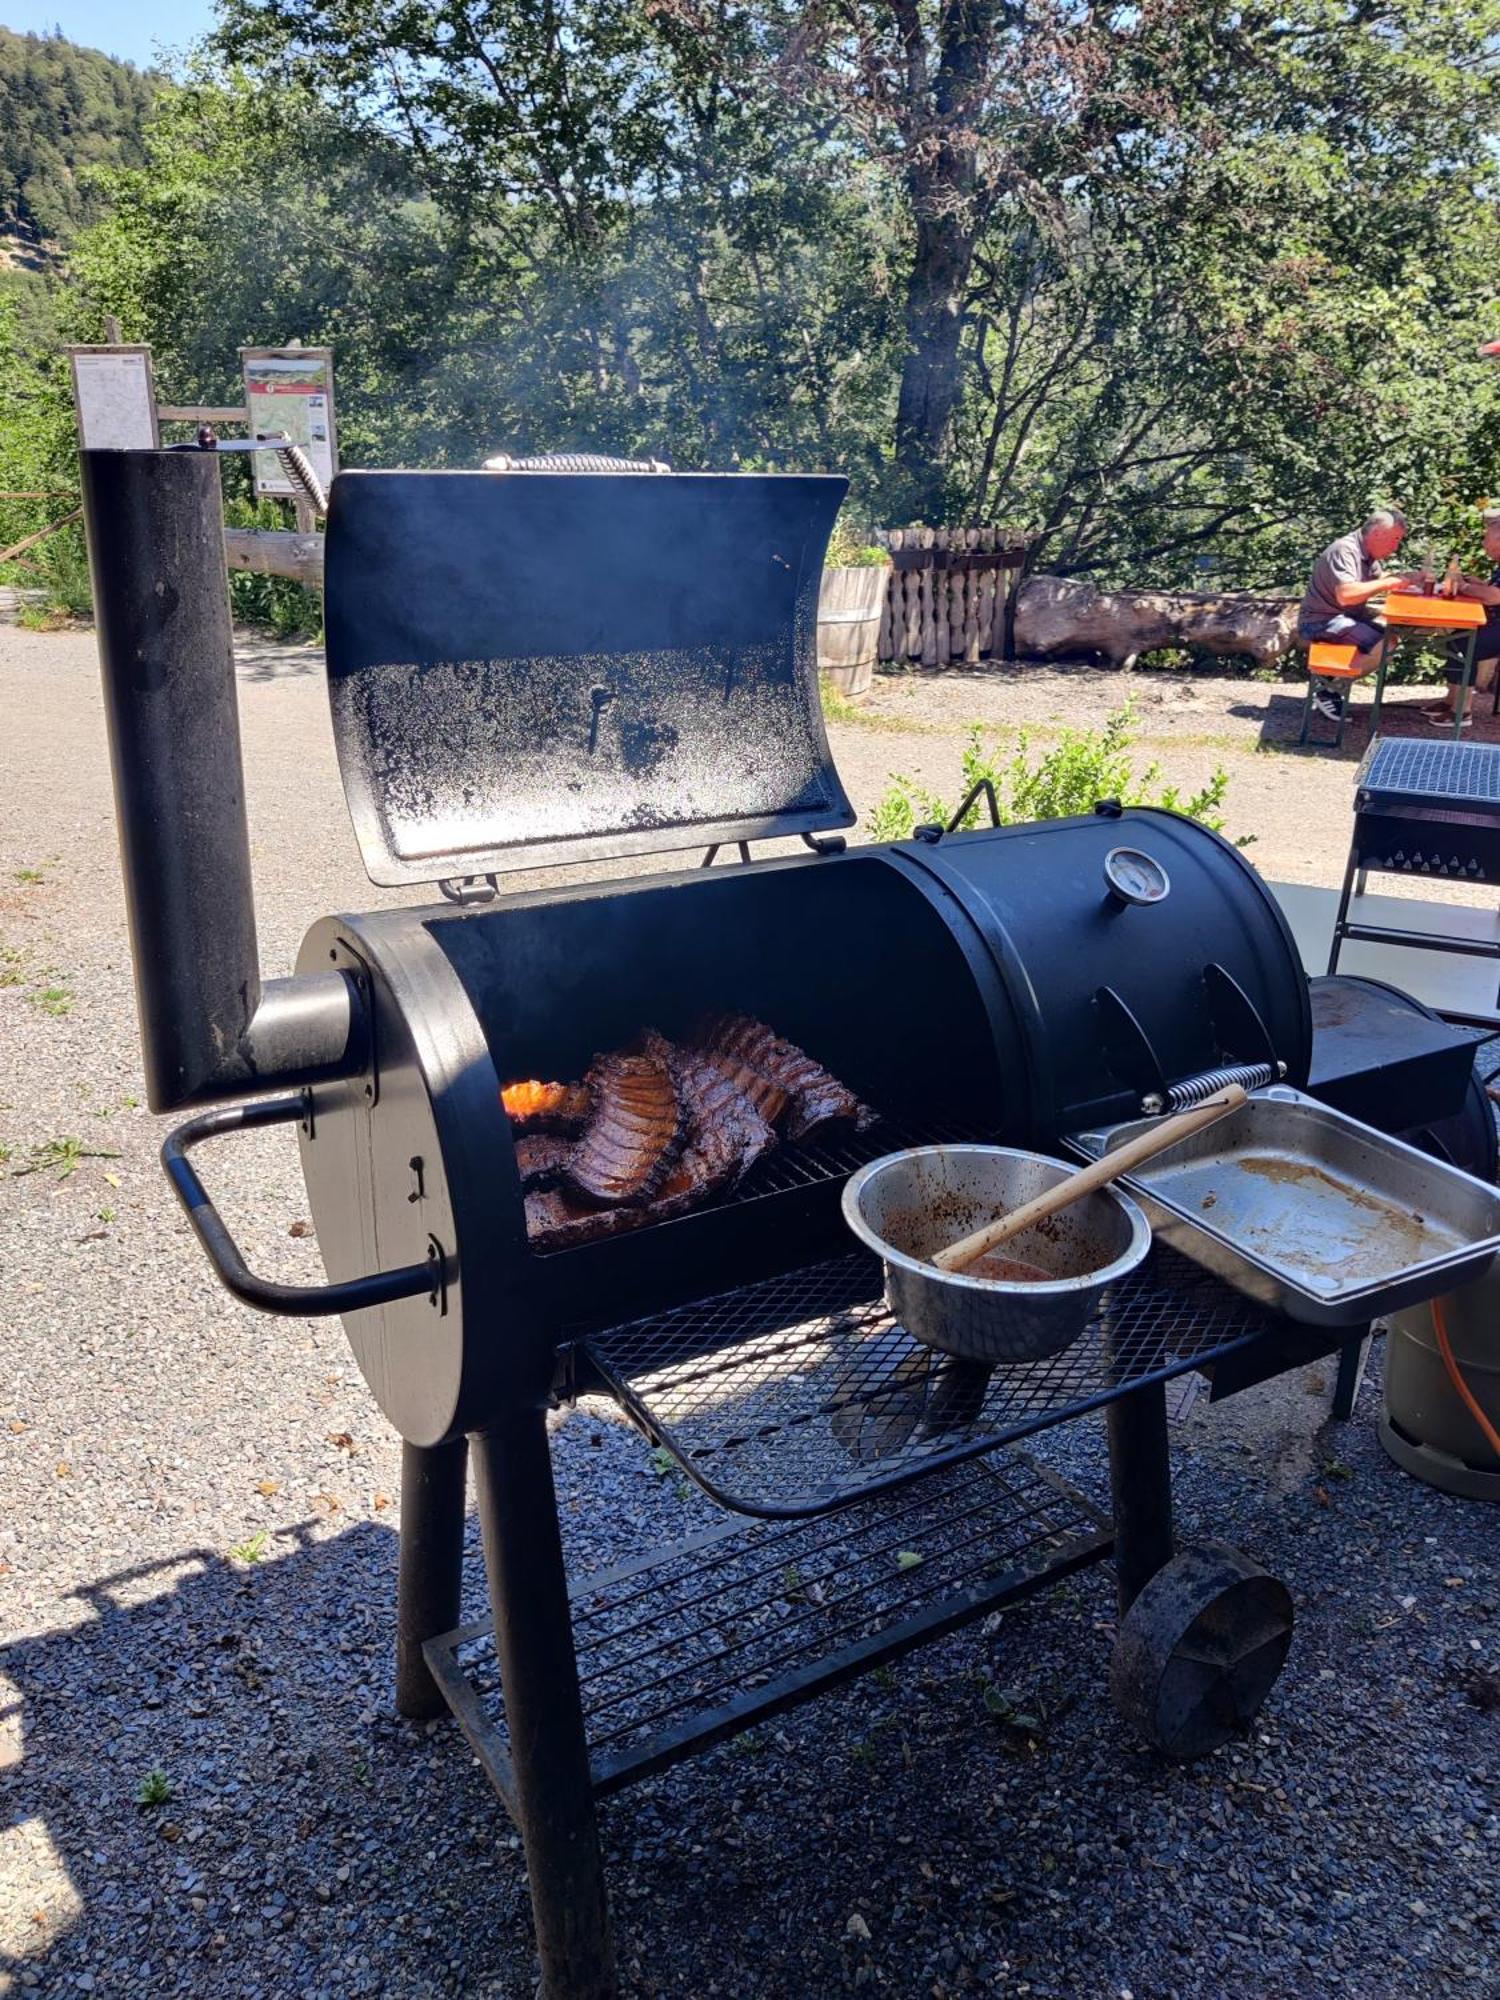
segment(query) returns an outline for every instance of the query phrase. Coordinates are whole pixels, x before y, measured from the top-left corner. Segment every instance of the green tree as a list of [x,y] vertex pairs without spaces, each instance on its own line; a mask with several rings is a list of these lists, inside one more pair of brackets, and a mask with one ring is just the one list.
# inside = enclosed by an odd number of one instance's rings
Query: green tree
[[161,81],[93,50],[77,47],[59,37],[20,35],[0,27],[0,232],[9,238],[16,258],[41,266],[53,259],[77,229],[99,213],[99,204],[88,183],[88,170],[95,166],[137,164],[142,156],[141,136]]

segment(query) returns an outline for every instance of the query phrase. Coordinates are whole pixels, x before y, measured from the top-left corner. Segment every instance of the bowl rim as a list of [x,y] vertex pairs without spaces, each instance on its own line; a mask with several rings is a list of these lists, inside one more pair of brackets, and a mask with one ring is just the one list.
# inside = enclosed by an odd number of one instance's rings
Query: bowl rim
[[1043,1299],[1064,1297],[1077,1291],[1100,1289],[1138,1267],[1152,1245],[1151,1225],[1138,1203],[1111,1184],[1092,1192],[1118,1206],[1128,1218],[1132,1232],[1125,1248],[1110,1264],[1068,1277],[1039,1282],[993,1279],[940,1271],[929,1261],[901,1251],[876,1233],[860,1212],[860,1198],[866,1185],[895,1162],[935,1156],[963,1156],[1025,1160],[1057,1167],[1070,1176],[1083,1170],[1081,1165],[1035,1150],[974,1143],[954,1143],[901,1149],[884,1155],[858,1169],[846,1183],[841,1202],[844,1218],[853,1233],[884,1262],[928,1283],[954,1287],[982,1296]]

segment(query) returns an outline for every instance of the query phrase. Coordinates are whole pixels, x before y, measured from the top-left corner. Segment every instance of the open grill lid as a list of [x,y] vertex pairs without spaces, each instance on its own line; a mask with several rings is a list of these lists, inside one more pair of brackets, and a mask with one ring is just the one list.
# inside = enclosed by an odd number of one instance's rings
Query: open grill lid
[[349,472],[333,482],[325,563],[327,658],[333,727],[345,790],[368,875],[382,887],[847,827],[855,816],[831,761],[816,684],[816,614],[822,557],[847,481],[829,476]]

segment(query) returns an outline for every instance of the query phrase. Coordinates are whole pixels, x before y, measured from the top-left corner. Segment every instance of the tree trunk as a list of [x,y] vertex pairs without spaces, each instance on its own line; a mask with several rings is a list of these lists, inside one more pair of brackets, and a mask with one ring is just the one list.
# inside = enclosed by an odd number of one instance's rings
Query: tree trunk
[[952,211],[934,213],[931,193],[917,214],[916,239],[905,304],[906,345],[899,392],[895,444],[898,511],[912,519],[941,519],[946,478],[947,437],[962,389],[961,342],[964,298],[974,247],[970,232]]
[[[912,88],[906,135],[909,162],[906,178],[915,236],[905,302],[906,347],[899,393],[895,443],[895,469],[901,504],[918,518],[940,519],[943,506],[949,433],[964,383],[961,345],[968,280],[991,189],[980,190],[979,133],[987,79],[995,54],[997,0],[951,0],[939,12],[937,62],[931,73],[930,103],[923,103],[921,87]],[[920,16],[909,0],[894,8],[906,52],[909,88],[928,74]]]

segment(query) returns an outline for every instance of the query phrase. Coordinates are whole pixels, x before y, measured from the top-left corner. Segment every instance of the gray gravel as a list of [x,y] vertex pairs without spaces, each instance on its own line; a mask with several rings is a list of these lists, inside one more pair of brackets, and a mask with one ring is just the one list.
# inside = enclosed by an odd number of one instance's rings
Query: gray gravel
[[[396,1721],[389,1682],[399,1452],[355,1372],[336,1324],[272,1321],[241,1310],[214,1283],[167,1199],[140,1084],[91,639],[0,632],[0,1141],[11,1153],[0,1215],[0,1991],[164,1995],[527,1994],[532,1971],[523,1868],[514,1835],[454,1728]],[[1103,1694],[1113,1612],[1107,1574],[1095,1570],[989,1631],[971,1630],[608,1803],[602,1820],[622,1957],[631,1993],[741,1996],[1026,1994],[1088,2000],[1500,1995],[1500,1601],[1494,1512],[1430,1492],[1395,1472],[1375,1442],[1373,1383],[1352,1426],[1326,1427],[1329,1366],[1189,1417],[1177,1430],[1181,1529],[1231,1538],[1288,1579],[1301,1620],[1290,1666],[1252,1740],[1192,1770],[1164,1769],[1130,1742]],[[241,687],[264,957],[279,972],[316,914],[384,900],[363,881],[338,791],[314,658],[256,645]],[[555,1455],[571,1558],[580,1572],[717,1517],[665,1478],[607,1408],[592,1405],[559,1421]],[[210,1156],[212,1180],[258,1266],[283,1278],[317,1273],[293,1145],[268,1134]],[[891,767],[955,751],[935,711],[910,727],[837,731],[841,765],[863,805]],[[1102,1457],[1094,1426],[1055,1435],[1047,1452],[1097,1490]],[[982,1701],[987,1677],[1043,1719],[1032,1737],[1006,1727]],[[1267,833],[1290,855],[1301,806],[1288,793]],[[961,709],[974,692],[947,680],[930,697]],[[171,1795],[137,1803],[152,1772]]]

